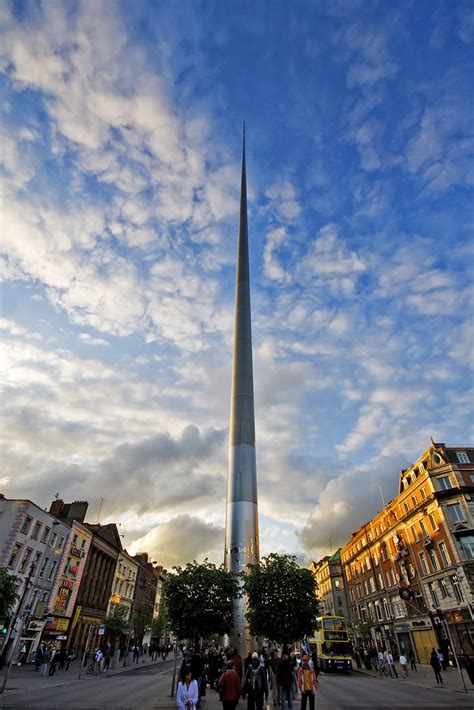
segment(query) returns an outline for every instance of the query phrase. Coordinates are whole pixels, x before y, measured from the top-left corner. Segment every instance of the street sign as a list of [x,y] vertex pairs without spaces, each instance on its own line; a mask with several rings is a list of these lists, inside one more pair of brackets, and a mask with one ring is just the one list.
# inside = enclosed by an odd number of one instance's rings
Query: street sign
[[98,635],[104,635],[105,633],[105,626],[104,624],[100,624],[98,630]]
[[60,641],[62,641],[67,640],[67,636],[65,635],[60,635],[62,636],[57,636],[56,639]]

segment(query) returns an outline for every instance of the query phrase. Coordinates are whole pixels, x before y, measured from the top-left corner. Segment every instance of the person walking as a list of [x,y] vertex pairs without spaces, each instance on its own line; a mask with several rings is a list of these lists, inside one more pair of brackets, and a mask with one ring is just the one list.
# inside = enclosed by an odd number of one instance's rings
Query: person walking
[[197,709],[201,706],[202,684],[202,679],[204,672],[205,667],[203,658],[201,653],[199,650],[195,650],[194,654],[192,656],[190,663],[193,679],[197,681],[198,685],[198,692],[199,696],[198,698]]
[[235,710],[240,698],[242,689],[242,684],[239,675],[235,669],[235,665],[233,661],[228,661],[226,669],[220,678],[218,682],[219,696],[223,706],[223,710]]
[[397,679],[399,677],[395,665],[394,658],[391,652],[389,650],[387,653],[386,651],[387,657],[387,662],[390,674],[390,676],[394,675]]
[[430,665],[432,666],[435,676],[438,685],[443,685],[443,682],[441,674],[441,665],[436,651],[433,647],[430,658]]
[[59,660],[59,650],[57,649],[53,649],[51,656],[50,665],[48,674],[49,676],[53,676],[56,670],[56,665],[58,664]]
[[184,670],[184,679],[179,681],[176,696],[176,701],[178,710],[194,710],[197,706],[199,698],[198,682],[192,677],[192,672],[190,666],[186,666]]
[[285,702],[287,702],[289,710],[292,710],[292,698],[293,676],[293,670],[288,656],[288,652],[285,648],[282,653],[282,657],[277,669],[277,681],[279,689],[280,699],[280,710],[285,710]]
[[269,663],[269,671],[270,683],[272,691],[273,706],[279,706],[280,702],[278,685],[277,678],[277,669],[280,661],[277,649],[274,649],[272,652]]
[[251,658],[251,663],[247,668],[245,675],[242,691],[247,700],[247,710],[263,710],[264,698],[268,700],[268,687],[265,669],[261,666],[258,653],[254,652]]
[[40,675],[43,676],[47,676],[48,674],[49,663],[51,659],[51,651],[49,647],[45,647],[42,654],[41,665]]
[[402,653],[399,658],[400,668],[401,668],[402,678],[406,679],[408,677],[407,664],[408,662],[406,656]]
[[303,655],[302,660],[302,664],[298,671],[297,681],[299,690],[301,694],[301,710],[306,710],[307,700],[309,700],[309,710],[314,710],[315,704],[315,698],[317,683],[316,676],[314,670],[309,667],[309,655]]
[[239,653],[237,648],[234,648],[231,659],[234,665],[234,670],[238,675],[241,682],[243,677],[243,665],[242,658]]
[[409,659],[411,667],[411,670],[417,672],[417,668],[415,656],[412,650],[409,655]]
[[38,668],[41,666],[44,647],[43,645],[39,645],[36,652],[35,659],[35,671],[38,671]]

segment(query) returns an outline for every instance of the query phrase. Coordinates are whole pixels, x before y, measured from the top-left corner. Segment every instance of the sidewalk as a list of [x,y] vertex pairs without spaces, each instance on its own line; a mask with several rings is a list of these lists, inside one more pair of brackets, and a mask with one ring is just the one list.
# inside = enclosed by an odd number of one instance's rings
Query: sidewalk
[[[104,678],[132,671],[138,668],[146,668],[154,665],[172,670],[175,658],[170,656],[165,662],[161,659],[152,661],[147,657],[140,657],[139,662],[123,667],[123,659],[115,668],[96,675],[86,674],[86,667],[82,668],[81,680],[78,680],[80,665],[79,660],[74,661],[67,670],[57,670],[53,676],[40,677],[40,670],[36,671],[34,664],[28,664],[20,667],[16,665],[12,666],[4,694],[0,698],[5,697],[12,693],[32,692],[36,690],[54,687],[59,687],[84,680],[99,682]],[[0,687],[2,683],[6,668],[4,667],[0,673]],[[178,658],[178,670],[182,659]]]
[[[357,668],[354,662],[353,667],[353,671],[377,678],[387,681],[409,684],[419,687],[430,688],[436,687],[437,685],[433,670],[430,665],[425,665],[417,664],[417,671],[412,671],[408,668],[408,678],[403,680],[399,664],[395,665],[399,678],[393,678],[385,676],[380,676],[377,671],[373,670],[368,671],[364,668]],[[446,671],[442,673],[443,687],[455,691],[464,692],[464,687],[457,669],[449,667]],[[468,692],[474,692],[474,685],[472,685],[467,673],[463,670],[463,676]]]

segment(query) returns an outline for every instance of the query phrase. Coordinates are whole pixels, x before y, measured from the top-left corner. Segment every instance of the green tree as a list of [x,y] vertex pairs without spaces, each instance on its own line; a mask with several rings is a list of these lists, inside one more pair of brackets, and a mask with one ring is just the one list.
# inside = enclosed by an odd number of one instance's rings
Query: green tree
[[134,635],[136,639],[142,641],[144,635],[147,629],[151,627],[152,621],[153,612],[151,607],[147,605],[142,605],[136,609],[134,614],[132,623],[133,627]]
[[154,637],[160,642],[164,637],[168,628],[168,620],[166,606],[162,604],[158,615],[152,622],[152,637]]
[[10,615],[15,601],[17,597],[16,592],[16,578],[9,573],[7,569],[3,568],[0,571],[0,620],[4,620]]
[[246,616],[252,636],[265,638],[278,644],[291,643],[313,633],[318,612],[318,602],[316,596],[315,578],[310,570],[299,567],[294,556],[271,554],[257,564],[248,566],[243,586],[247,599],[247,611]]
[[104,620],[107,635],[113,637],[119,637],[122,635],[127,633],[128,628],[127,611],[124,607],[114,603],[109,615]]
[[165,582],[164,589],[170,627],[179,639],[193,639],[197,646],[200,638],[207,639],[213,635],[220,636],[231,632],[233,625],[233,606],[234,600],[239,594],[238,580],[235,575],[226,570],[223,566],[217,567],[206,560],[202,563],[188,563],[184,568],[174,567],[174,574],[170,574]]

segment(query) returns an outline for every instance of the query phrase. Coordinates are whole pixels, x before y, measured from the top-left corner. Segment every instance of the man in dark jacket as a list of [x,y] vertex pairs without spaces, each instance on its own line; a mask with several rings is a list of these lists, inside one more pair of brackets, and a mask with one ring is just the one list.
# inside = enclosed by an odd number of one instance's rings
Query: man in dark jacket
[[191,659],[191,666],[192,678],[197,681],[198,685],[199,693],[199,697],[198,702],[196,707],[199,708],[201,705],[201,700],[202,690],[201,683],[204,670],[204,661],[202,655],[199,650],[196,650]]
[[263,710],[264,698],[268,700],[268,687],[265,669],[261,666],[258,653],[254,652],[251,658],[251,663],[246,669],[243,687],[243,693],[247,698],[247,710]]
[[293,676],[293,669],[289,659],[288,651],[284,650],[282,654],[282,658],[277,668],[277,680],[280,696],[280,706],[281,710],[285,710],[285,700],[288,704],[288,709],[292,710],[292,698]]

